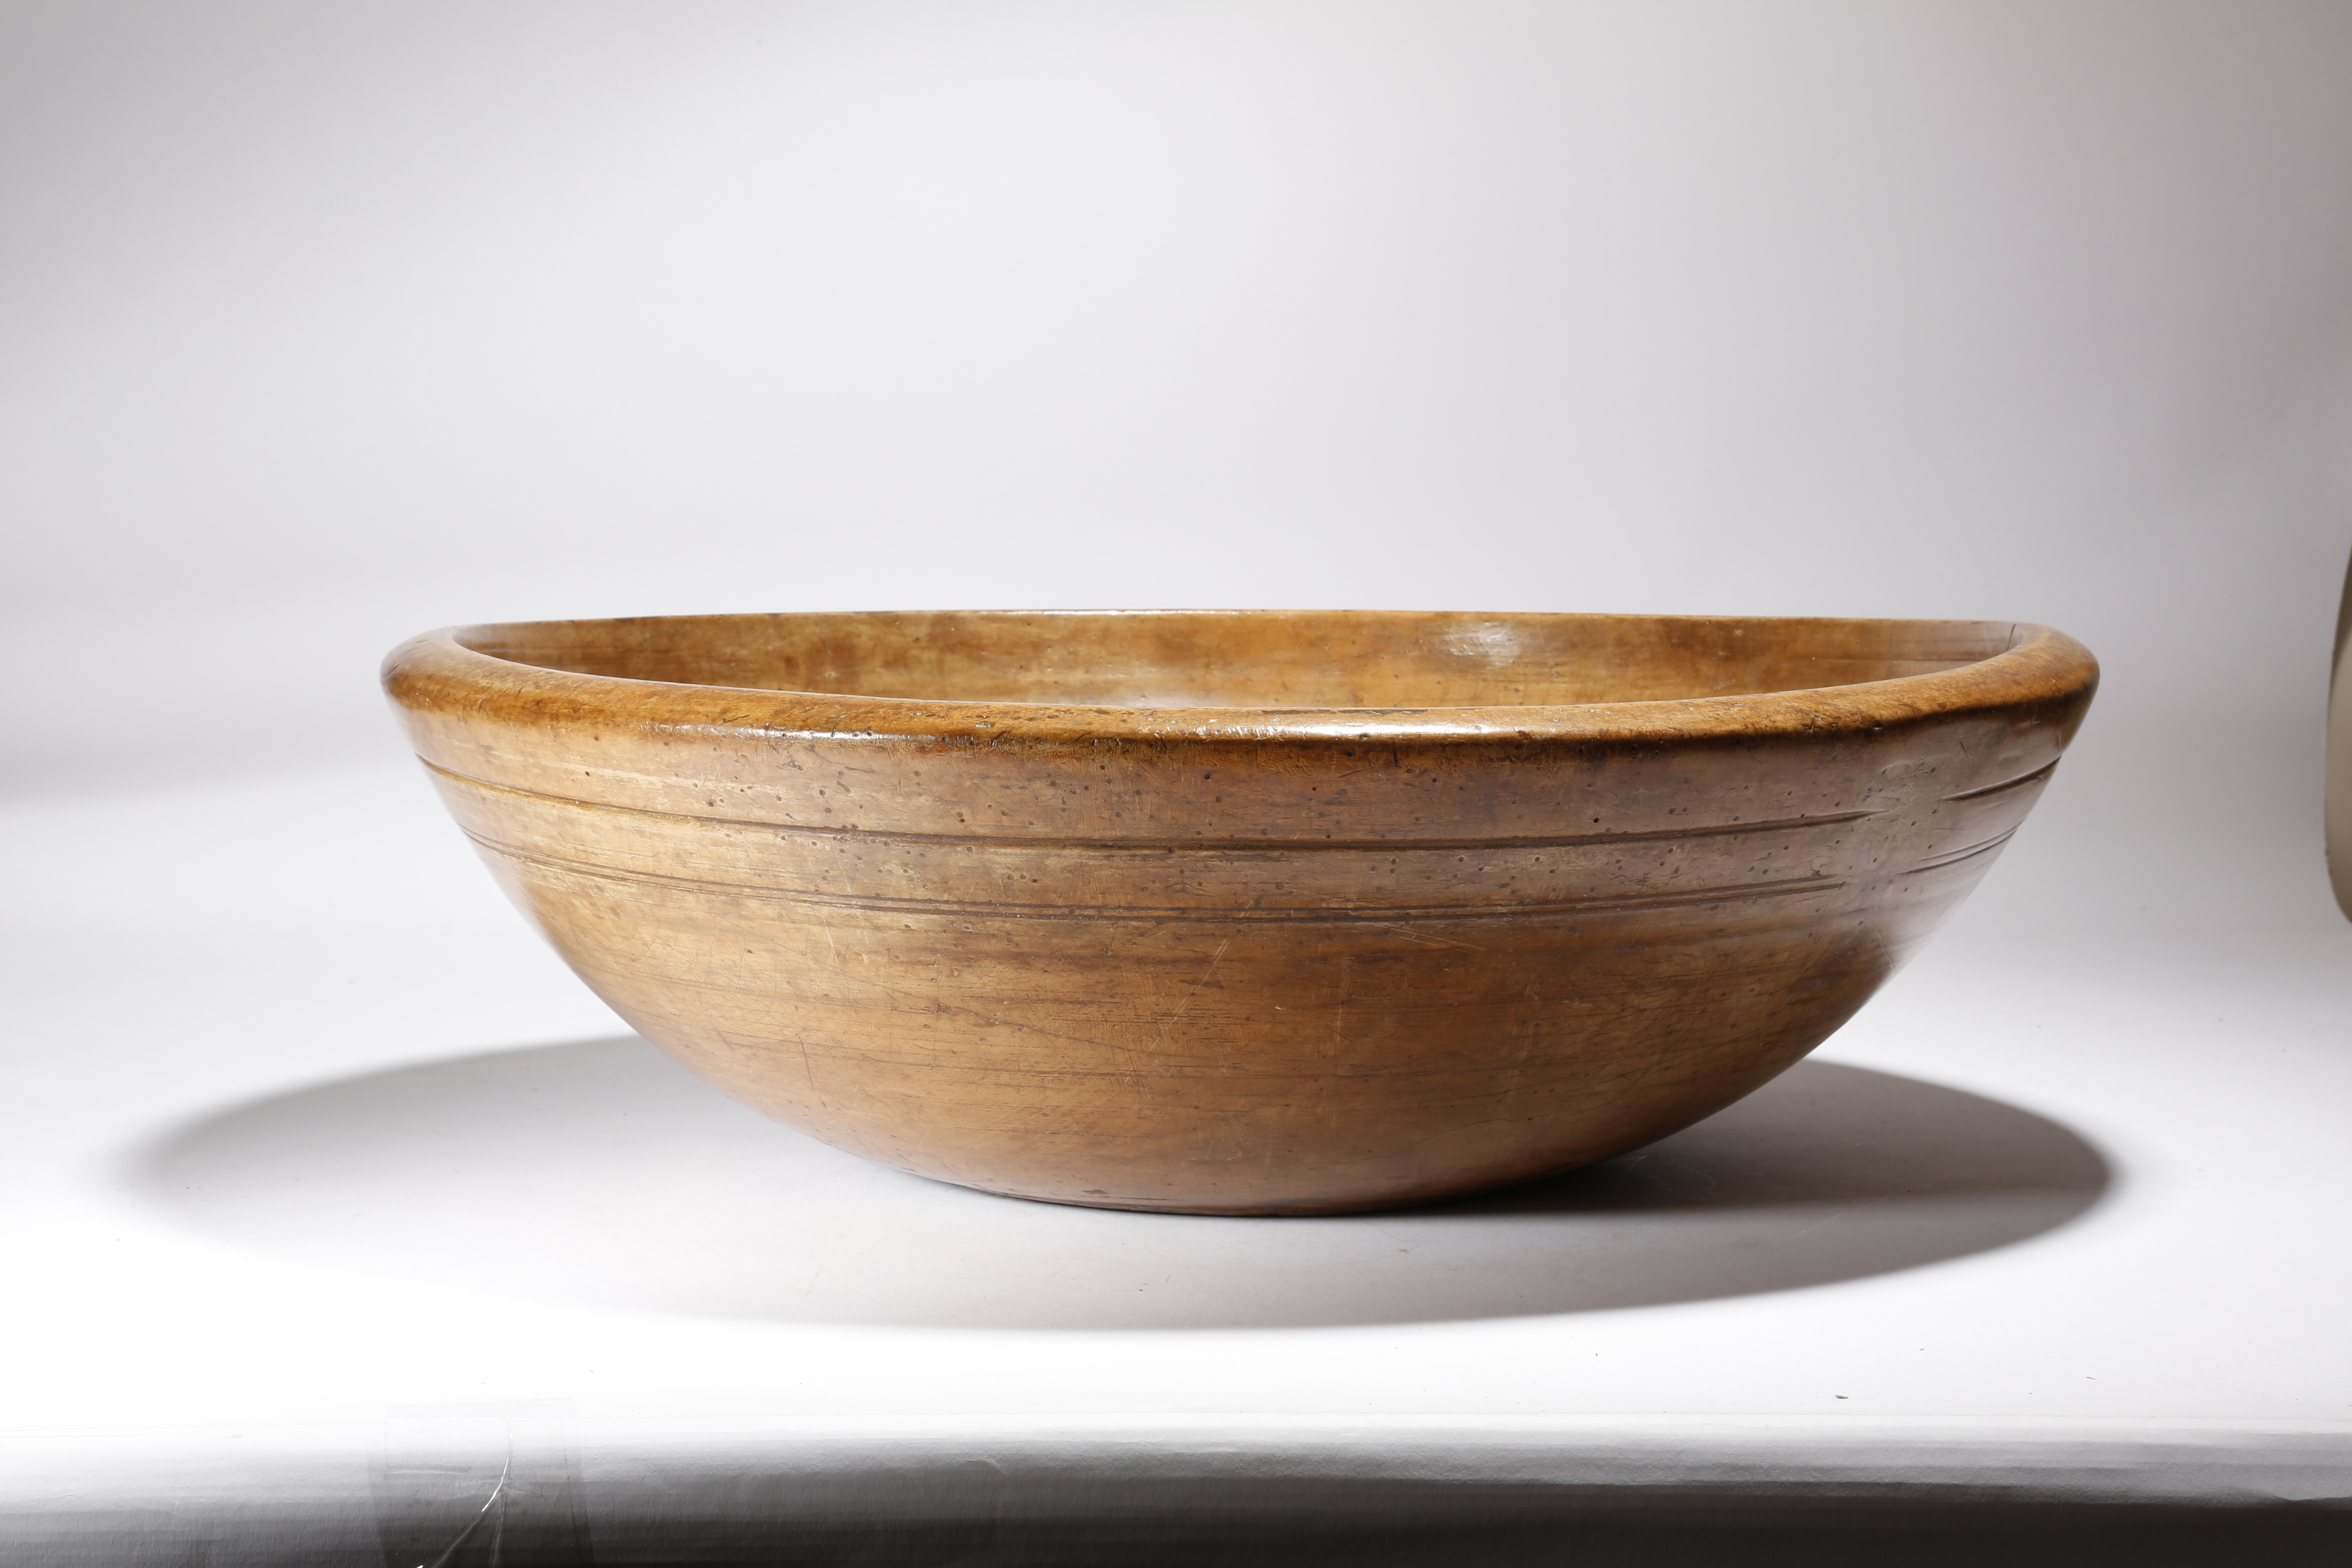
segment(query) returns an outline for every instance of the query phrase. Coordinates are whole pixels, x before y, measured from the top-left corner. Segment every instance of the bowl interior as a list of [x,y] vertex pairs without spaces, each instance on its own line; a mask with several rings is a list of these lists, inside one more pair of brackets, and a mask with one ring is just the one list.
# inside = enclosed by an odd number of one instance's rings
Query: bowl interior
[[520,624],[468,628],[457,639],[474,651],[540,668],[660,682],[914,700],[1146,708],[1225,708],[1269,710],[1575,705],[1762,693],[1853,684],[1943,671],[1997,656],[2017,640],[2011,622],[1401,612],[857,612],[691,616]]

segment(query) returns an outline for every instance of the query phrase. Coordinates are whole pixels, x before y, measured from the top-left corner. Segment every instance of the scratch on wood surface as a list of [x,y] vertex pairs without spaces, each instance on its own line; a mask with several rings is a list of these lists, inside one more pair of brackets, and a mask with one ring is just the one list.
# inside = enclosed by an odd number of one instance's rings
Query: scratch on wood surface
[[[940,1000],[931,1000],[927,1007],[916,1009],[943,1014],[958,1014],[977,1019],[982,1023],[1086,1045],[1107,1050],[1119,1049],[1109,1042],[1076,1035],[1007,1017],[989,1014],[969,1006]],[[888,992],[894,998],[915,994],[892,989]],[[1024,1070],[1035,1071],[1041,1070],[1031,1066]]]
[[794,1042],[798,1047],[809,1092],[818,1108],[828,1112],[834,1109],[814,1078],[813,1059],[806,1037],[803,1035],[795,1037]]
[[1163,1018],[1158,1021],[1160,1031],[1164,1040],[1170,1028],[1187,1010],[1194,998],[1213,973],[1232,942],[1233,938],[1229,936],[1221,941],[1200,976],[1171,1012]]
[[1457,949],[1473,952],[1486,952],[1487,948],[1455,939],[1432,935],[1401,924],[1365,920],[1359,923],[1393,932],[1417,943],[1429,946]]
[[[1345,1044],[1345,1023],[1348,999],[1349,955],[1343,952],[1339,956],[1339,977],[1336,1005],[1333,1015],[1331,1041],[1328,1055],[1335,1058],[1343,1054]],[[1327,1108],[1336,1113],[1336,1103]]]

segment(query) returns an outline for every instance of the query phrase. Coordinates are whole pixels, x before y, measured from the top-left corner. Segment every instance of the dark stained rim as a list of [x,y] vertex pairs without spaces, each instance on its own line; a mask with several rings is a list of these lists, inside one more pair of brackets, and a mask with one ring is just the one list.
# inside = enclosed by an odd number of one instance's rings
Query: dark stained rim
[[[865,740],[1064,745],[1101,740],[1231,742],[1402,741],[1484,742],[1538,740],[1659,742],[1871,731],[1960,712],[2075,702],[2096,689],[2098,664],[2083,644],[2047,626],[2022,623],[1924,621],[1910,624],[1970,627],[2009,642],[2005,651],[1951,669],[1868,682],[1757,694],[1575,705],[1360,709],[1153,708],[893,698],[678,683],[562,671],[477,651],[468,642],[498,640],[525,627],[633,624],[593,620],[447,627],[409,639],[384,660],[385,690],[407,710],[498,721],[619,726],[707,738]],[[1292,614],[1405,618],[1426,612],[1136,611],[956,612],[997,616],[1190,614],[1276,617]],[[1841,625],[1832,617],[1594,616],[1560,618],[1683,622],[1737,620],[1748,626]],[[1493,619],[1538,618],[1525,612],[1495,614]]]

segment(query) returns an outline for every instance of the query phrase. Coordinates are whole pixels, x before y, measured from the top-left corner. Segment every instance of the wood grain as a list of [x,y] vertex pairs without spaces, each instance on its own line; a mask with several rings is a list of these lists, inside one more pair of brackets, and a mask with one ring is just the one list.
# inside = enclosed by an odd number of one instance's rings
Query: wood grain
[[689,617],[467,627],[413,639],[387,660],[385,683],[451,809],[512,897],[587,982],[635,1026],[730,1094],[840,1147],[939,1179],[1055,1202],[1209,1213],[1322,1213],[1418,1203],[1589,1163],[1664,1136],[1767,1082],[1847,1019],[1981,877],[2039,795],[2093,695],[2096,666],[2081,645],[2046,628],[2002,623],[1341,612],[1012,612]]

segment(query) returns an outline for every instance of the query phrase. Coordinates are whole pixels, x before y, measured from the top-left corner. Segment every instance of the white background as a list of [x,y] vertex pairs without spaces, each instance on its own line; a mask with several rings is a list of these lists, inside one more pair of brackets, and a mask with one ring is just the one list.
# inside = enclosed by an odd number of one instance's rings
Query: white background
[[[799,1420],[822,1439],[867,1417],[990,1436],[1060,1411],[1131,1424],[1174,1414],[1668,1423],[1701,1475],[1706,1420],[1965,1423],[1955,1474],[2051,1420],[2148,1436],[2181,1421],[2324,1428],[2338,1497],[2352,1441],[2343,1228],[2352,936],[2329,900],[2320,847],[2321,741],[2330,632],[2352,535],[2352,5],[2124,0],[1757,0],[824,4],[0,0],[0,609],[11,897],[0,901],[10,1250],[9,1501],[98,1484],[58,1429],[85,1428],[134,1503],[208,1453],[251,1490],[230,1424],[320,1422],[357,1519],[387,1410],[556,1401],[625,1450],[667,1422]],[[2068,1226],[1921,1264],[1889,1239],[1981,1215],[1973,1199],[1734,1203],[1698,1220],[1806,1277],[1572,1310],[1498,1289],[1477,1311],[1217,1327],[1094,1310],[1043,1267],[1027,1320],[998,1244],[1063,1249],[1105,1293],[1171,1282],[1213,1306],[1240,1277],[1203,1228],[990,1201],[845,1163],[794,1190],[717,1098],[645,1089],[614,1021],[513,919],[426,795],[373,690],[376,658],[409,633],[461,621],[675,612],[1008,605],[1318,605],[1967,616],[2048,622],[2092,646],[2108,682],[2055,784],[1952,931],[1787,1087],[1891,1074],[1923,1116],[1965,1089],[2095,1148],[2112,1184]],[[537,1061],[558,1117],[487,1125],[476,1080]],[[713,1226],[812,1283],[740,1311]],[[1493,1231],[1428,1215],[1364,1220],[1348,1245],[1386,1224],[1474,1254]],[[1586,1222],[1570,1214],[1524,1244],[1534,1279]],[[893,1252],[913,1217],[967,1246]],[[1106,1229],[1166,1247],[1125,1274]],[[314,1218],[331,1165],[345,1227]],[[1389,1283],[1439,1266],[1399,1245]]]
[[2299,923],[2326,916],[2317,799],[2326,652],[2352,512],[2352,5],[1820,0],[1379,3],[369,4],[13,0],[0,10],[0,207],[8,226],[0,351],[9,788],[48,796],[399,755],[372,685],[375,658],[407,633],[466,620],[832,606],[1322,605],[1942,616],[2042,620],[2091,644],[2109,681],[2066,776],[1968,919],[2029,928]]
[[[512,1454],[515,1411],[574,1410],[592,1475],[714,1422],[778,1423],[855,1464],[861,1420],[994,1452],[1025,1422],[1143,1432],[1197,1416],[1282,1443],[1284,1412],[1410,1449],[1416,1418],[1528,1429],[1560,1475],[1644,1431],[1701,1484],[1832,1439],[1874,1486],[1909,1467],[1943,1483],[2080,1438],[2090,1481],[2220,1499],[2352,1495],[2352,1348],[2343,1334],[2352,946],[2321,858],[2321,743],[2331,625],[2352,539],[2352,4],[2145,0],[1213,0],[830,4],[0,0],[0,657],[8,898],[0,900],[0,1186],[16,1289],[1,1294],[0,1533],[116,1489],[119,1528],[207,1532],[199,1493],[341,1500],[361,1561],[376,1561],[369,1460],[406,1410],[464,1411]],[[463,621],[726,610],[1040,605],[1274,605],[1967,616],[2055,624],[2103,657],[2108,682],[2054,785],[1952,930],[1810,1065],[1689,1139],[1778,1116],[1780,1147],[1836,1167],[1842,1122],[1805,1086],[1876,1083],[1951,1143],[1974,1124],[2105,1163],[2095,1205],[2053,1231],[2001,1218],[2052,1200],[1989,1133],[1946,1191],[1910,1191],[1885,1173],[1659,1213],[1560,1212],[1517,1230],[1438,1213],[1282,1230],[1000,1203],[856,1164],[675,1082],[507,911],[404,756],[374,689],[375,660],[407,634]],[[2319,1479],[2247,1480],[2232,1468],[2284,1429],[2312,1434]],[[1302,1260],[1288,1317],[1239,1314],[1283,1247]],[[2184,1424],[2210,1424],[2203,1458],[2163,1460]],[[1425,1287],[1462,1310],[1375,1311]],[[1574,1268],[1620,1295],[1559,1294]]]

